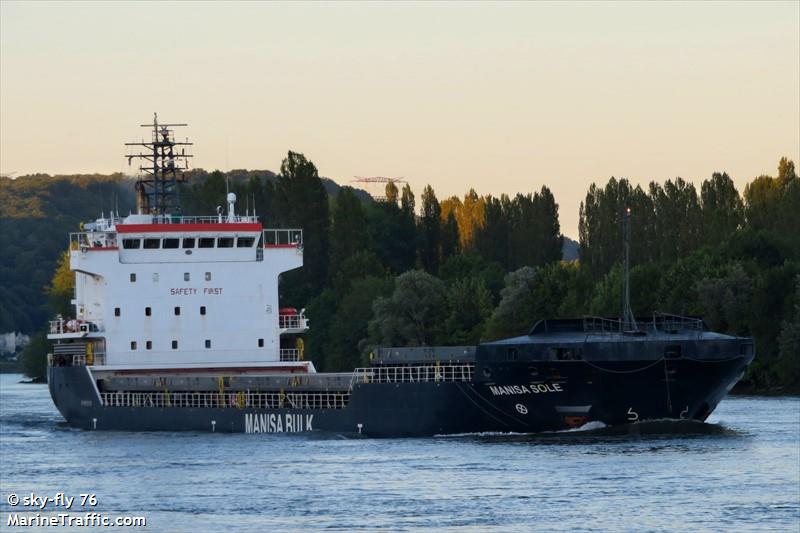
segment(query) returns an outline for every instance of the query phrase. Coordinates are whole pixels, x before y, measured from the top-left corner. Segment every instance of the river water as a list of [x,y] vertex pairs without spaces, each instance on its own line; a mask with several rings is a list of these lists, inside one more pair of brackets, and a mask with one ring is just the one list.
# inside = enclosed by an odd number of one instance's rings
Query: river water
[[[67,512],[80,517],[91,511],[108,517],[145,516],[148,526],[116,530],[181,532],[330,530],[531,531],[800,531],[800,398],[728,397],[706,423],[644,423],[622,429],[531,435],[472,435],[418,439],[377,440],[295,435],[246,434],[89,432],[67,428],[52,404],[45,385],[21,384],[19,375],[0,375],[0,531],[38,531],[44,528],[8,526],[9,514],[47,517]],[[59,492],[78,499],[68,512],[51,502],[43,511],[7,503],[11,494],[25,497],[32,494],[55,498]],[[96,504],[79,505],[80,494],[95,494]],[[69,531],[74,528],[49,527],[45,530]],[[75,527],[76,532],[102,529]]]

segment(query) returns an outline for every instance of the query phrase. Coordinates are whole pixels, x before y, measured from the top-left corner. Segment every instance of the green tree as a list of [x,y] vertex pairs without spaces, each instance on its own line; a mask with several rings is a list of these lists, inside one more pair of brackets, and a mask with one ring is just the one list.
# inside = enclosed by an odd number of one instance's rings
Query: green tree
[[337,272],[344,261],[360,251],[367,249],[371,246],[365,214],[360,201],[349,187],[343,187],[339,192],[336,198],[331,227],[331,251],[332,259],[331,264],[333,272]]
[[477,232],[475,239],[477,252],[488,261],[496,261],[508,270],[509,265],[509,242],[510,230],[508,217],[510,200],[506,195],[502,195],[500,199],[488,195],[485,199],[485,223]]
[[392,293],[394,283],[391,278],[371,276],[354,281],[350,289],[338,304],[336,313],[332,319],[329,337],[329,354],[327,360],[326,371],[351,371],[354,367],[364,365],[368,363],[365,355],[368,351],[368,324],[373,318],[373,304],[378,298],[387,297]]
[[455,345],[473,345],[480,342],[485,323],[492,311],[492,296],[483,279],[476,277],[468,277],[456,280],[449,288],[447,294],[447,308],[449,312],[444,325],[443,343]]
[[385,277],[387,273],[375,253],[369,250],[362,250],[343,260],[335,272],[333,283],[333,287],[338,295],[343,295],[349,290],[351,285],[356,281],[368,277]]
[[74,308],[71,302],[74,295],[75,285],[75,273],[70,270],[70,252],[68,250],[63,252],[58,262],[50,284],[46,286],[46,292],[48,293],[51,307],[56,314],[60,314],[64,316],[70,316],[74,315]]
[[743,205],[732,179],[725,173],[714,173],[711,179],[703,182],[701,188],[701,205],[703,228],[702,236],[705,243],[714,245],[721,242],[735,232],[744,223],[744,210]]
[[591,184],[584,201],[580,204],[579,223],[579,234],[581,249],[581,261],[587,265],[595,276],[600,276],[608,272],[614,263],[619,260],[622,254],[622,235],[621,230],[623,217],[626,209],[630,207],[633,190],[626,179],[617,180],[613,176],[602,189],[595,184]]
[[779,357],[777,365],[777,369],[781,377],[781,381],[789,386],[791,390],[797,391],[800,386],[800,276],[798,276],[795,283],[794,297],[795,301],[794,311],[793,315],[788,318],[783,322],[781,332],[779,339]]
[[409,185],[405,184],[402,190],[402,192],[400,204],[402,211],[413,218],[415,211],[415,198],[413,193]]
[[282,290],[290,304],[303,305],[306,300],[321,291],[328,279],[329,247],[329,227],[330,223],[328,197],[315,165],[302,154],[290,151],[283,161],[275,192],[276,200],[275,205],[281,223],[286,227],[303,228],[304,258],[304,267],[283,276]]
[[397,205],[399,192],[397,186],[391,181],[386,184],[385,189],[385,202],[395,205]]
[[486,338],[494,339],[526,334],[538,319],[559,318],[570,274],[560,263],[553,263],[536,268],[527,266],[506,275],[505,286],[501,292],[501,300],[489,319],[486,329]]
[[30,340],[23,350],[20,357],[25,375],[37,381],[42,381],[46,380],[47,364],[47,354],[49,350],[49,340],[48,342],[46,331],[43,330],[36,333]]
[[446,217],[443,223],[441,233],[441,261],[445,261],[446,259],[459,253],[460,249],[459,243],[458,224],[453,212],[450,212]]
[[490,291],[493,301],[497,300],[504,285],[504,279],[506,272],[499,263],[486,260],[476,253],[467,253],[453,256],[447,259],[440,268],[439,277],[449,286],[466,279],[475,278],[479,279],[486,288]]
[[397,278],[394,291],[390,297],[377,299],[373,305],[374,317],[369,324],[370,339],[373,344],[388,346],[423,346],[432,345],[439,336],[442,325],[442,311],[446,306],[446,289],[444,283],[435,277],[422,271],[408,271]]
[[369,206],[367,211],[368,225],[374,252],[383,264],[392,272],[398,274],[413,269],[416,261],[416,228],[413,220],[413,216],[403,211],[396,203],[386,202],[378,202]]
[[330,334],[332,323],[337,311],[337,305],[338,299],[336,293],[331,289],[326,289],[320,294],[310,299],[306,308],[306,315],[309,319],[312,326],[305,337],[306,345],[305,353],[307,359],[313,360],[316,368],[321,371],[328,369],[329,365],[328,361],[330,350]]
[[749,334],[748,321],[749,309],[753,299],[753,283],[751,278],[740,263],[736,262],[727,266],[724,272],[717,276],[704,278],[698,281],[695,286],[698,302],[706,321],[712,329],[739,334]]
[[438,273],[440,255],[441,233],[441,208],[432,187],[428,184],[423,191],[422,198],[422,214],[420,222],[420,241],[419,254],[420,262],[425,270],[429,273],[434,274]]
[[746,222],[751,229],[768,231],[792,247],[794,251],[793,257],[800,257],[800,223],[800,180],[796,175],[793,162],[783,157],[779,164],[779,174],[777,178],[763,175],[756,178],[746,186],[744,192]]
[[660,245],[658,256],[661,260],[673,261],[686,255],[698,247],[701,242],[701,216],[699,200],[694,185],[679,177],[674,180],[666,181],[663,188],[652,182],[650,195],[653,203],[655,215],[655,229]]

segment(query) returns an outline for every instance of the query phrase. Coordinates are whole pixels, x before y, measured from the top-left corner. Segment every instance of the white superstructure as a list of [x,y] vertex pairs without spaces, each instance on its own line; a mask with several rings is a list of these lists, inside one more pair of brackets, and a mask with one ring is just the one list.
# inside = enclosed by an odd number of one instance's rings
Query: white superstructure
[[100,219],[70,236],[70,267],[76,274],[75,319],[67,320],[60,318],[52,322],[50,338],[54,340],[81,339],[87,343],[87,357],[91,366],[130,369],[250,367],[300,365],[313,372],[312,363],[298,361],[302,350],[281,348],[281,334],[304,332],[309,325],[303,314],[290,311],[281,314],[278,297],[278,276],[303,264],[302,230],[264,229],[255,216],[236,216],[233,211],[234,195],[229,196],[229,215],[216,217],[189,217],[133,215],[123,218]]

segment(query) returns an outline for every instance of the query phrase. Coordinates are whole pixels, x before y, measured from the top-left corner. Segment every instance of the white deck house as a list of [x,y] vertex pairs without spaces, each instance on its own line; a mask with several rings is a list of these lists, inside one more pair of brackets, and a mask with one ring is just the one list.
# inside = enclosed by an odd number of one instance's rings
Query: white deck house
[[86,364],[97,369],[134,369],[271,368],[295,366],[298,371],[314,372],[313,364],[301,360],[302,352],[294,348],[281,348],[281,335],[306,332],[309,323],[304,315],[293,311],[280,314],[278,291],[278,275],[303,265],[303,230],[285,229],[264,229],[255,216],[238,216],[233,213],[234,194],[229,196],[229,215],[214,217],[189,217],[133,215],[123,218],[102,218],[70,237],[70,268],[76,273],[75,320],[59,318],[51,323],[49,338],[57,342],[82,339],[85,344]]

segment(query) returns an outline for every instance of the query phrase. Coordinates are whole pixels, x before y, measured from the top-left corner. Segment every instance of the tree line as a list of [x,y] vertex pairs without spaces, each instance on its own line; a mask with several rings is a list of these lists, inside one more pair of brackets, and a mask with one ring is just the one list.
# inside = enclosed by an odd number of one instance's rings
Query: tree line
[[792,161],[781,159],[776,177],[760,176],[751,181],[740,195],[727,173],[715,173],[698,187],[680,178],[641,187],[616,177],[590,186],[580,208],[580,261],[563,262],[558,204],[548,187],[514,197],[482,195],[471,189],[464,196],[439,199],[429,184],[417,197],[409,186],[386,185],[385,201],[376,202],[350,187],[333,188],[302,153],[289,152],[277,174],[266,171],[193,172],[179,190],[185,214],[213,214],[229,189],[238,194],[238,210],[256,211],[266,227],[298,227],[304,229],[305,267],[280,276],[281,304],[305,309],[311,323],[305,351],[321,371],[347,370],[367,363],[369,352],[379,345],[473,344],[481,341],[525,333],[538,318],[592,315],[620,316],[622,251],[621,218],[628,207],[632,212],[632,304],[638,316],[658,311],[703,316],[714,330],[756,337],[758,356],[745,381],[752,389],[798,390],[800,383],[800,184]]

